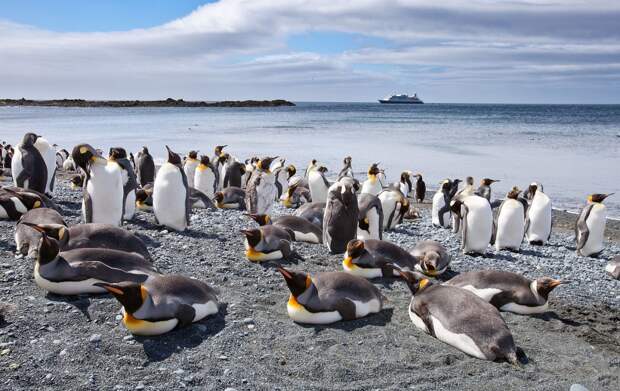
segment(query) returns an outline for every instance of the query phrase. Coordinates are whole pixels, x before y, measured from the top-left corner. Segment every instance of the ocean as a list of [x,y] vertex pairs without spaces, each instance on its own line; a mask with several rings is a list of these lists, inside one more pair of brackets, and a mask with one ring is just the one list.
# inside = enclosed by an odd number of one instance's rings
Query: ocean
[[404,169],[422,174],[428,186],[434,188],[445,178],[463,178],[471,174],[477,182],[484,176],[502,181],[493,185],[495,196],[502,197],[513,185],[523,189],[533,181],[542,183],[545,191],[552,199],[556,208],[577,211],[582,207],[588,194],[618,192],[605,201],[611,217],[620,218],[620,105],[516,105],[470,104],[382,105],[378,103],[299,103],[294,107],[261,108],[83,108],[29,107],[0,107],[0,139],[16,145],[25,131],[34,131],[69,151],[74,144],[86,142],[105,150],[113,146],[122,146],[135,153],[144,144],[160,162],[166,155],[165,144],[182,154],[193,148],[211,156],[215,145],[228,144],[227,151],[242,160],[251,156],[277,155],[296,165],[300,173],[310,160],[316,158],[327,166],[331,175],[337,174],[346,155],[352,156],[354,169],[362,179],[369,165],[378,161],[390,180],[396,180]]

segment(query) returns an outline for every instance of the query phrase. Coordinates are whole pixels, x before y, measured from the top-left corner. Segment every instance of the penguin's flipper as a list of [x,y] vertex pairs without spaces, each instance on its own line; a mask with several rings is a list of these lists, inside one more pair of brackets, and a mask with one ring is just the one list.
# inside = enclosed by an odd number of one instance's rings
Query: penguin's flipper
[[355,304],[350,299],[346,298],[340,298],[335,304],[334,302],[334,307],[342,317],[342,320],[346,321],[355,320],[356,318],[356,308]]
[[589,237],[589,230],[587,224],[587,220],[592,209],[594,205],[590,204],[585,207],[582,211],[576,223],[576,241],[577,243],[576,248],[579,252],[585,245]]
[[450,212],[450,201],[445,195],[444,198],[444,203],[443,207],[439,209],[438,214],[439,221],[442,228],[446,228],[446,227],[444,220],[444,214]]
[[392,223],[397,207],[398,204],[395,204],[394,208],[390,214],[386,227],[387,227],[387,230],[390,230],[392,225]]
[[499,208],[493,219],[492,235],[491,238],[490,245],[494,245],[496,240],[498,227],[498,221],[500,214],[501,216],[502,207],[504,206],[504,202],[502,202],[499,206]]
[[95,279],[109,283],[116,283],[127,282],[142,283],[147,280],[148,276],[144,274],[129,273],[123,270],[111,267],[101,262],[93,261],[87,261],[75,264],[71,264],[71,268],[75,270],[77,274],[89,278]]
[[186,304],[179,304],[175,316],[179,321],[178,327],[184,327],[190,325],[193,321],[195,317],[196,313],[194,308],[190,305]]
[[16,186],[22,188],[24,187],[24,183],[26,179],[30,178],[30,172],[24,167],[17,177],[15,178]]
[[427,329],[427,333],[432,336],[436,337],[434,329],[432,320],[427,305],[422,302],[416,300],[414,303],[414,307],[413,309],[416,315],[420,317],[424,323]]
[[276,178],[275,184],[277,191],[277,198],[278,200],[281,196],[283,192],[282,185]]
[[92,199],[90,195],[87,190],[86,183],[85,181],[83,189],[84,215],[84,223],[92,223],[93,221],[93,210]]
[[290,261],[304,261],[304,258],[292,248],[290,242],[284,239],[281,239],[279,249],[282,253],[284,259]]
[[0,205],[6,212],[9,219],[10,220],[14,221],[15,220],[21,219],[22,215],[16,208],[14,204],[11,200],[0,200]]
[[467,242],[467,221],[468,209],[464,204],[463,206],[463,211],[461,221],[462,219],[462,238],[461,249],[464,250]]

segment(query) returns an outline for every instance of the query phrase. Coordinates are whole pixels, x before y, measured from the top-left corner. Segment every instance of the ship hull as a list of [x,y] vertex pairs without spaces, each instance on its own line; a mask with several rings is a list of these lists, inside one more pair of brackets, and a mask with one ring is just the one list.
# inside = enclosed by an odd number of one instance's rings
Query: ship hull
[[422,104],[425,102],[421,101],[396,101],[384,100],[380,100],[378,101],[382,104]]

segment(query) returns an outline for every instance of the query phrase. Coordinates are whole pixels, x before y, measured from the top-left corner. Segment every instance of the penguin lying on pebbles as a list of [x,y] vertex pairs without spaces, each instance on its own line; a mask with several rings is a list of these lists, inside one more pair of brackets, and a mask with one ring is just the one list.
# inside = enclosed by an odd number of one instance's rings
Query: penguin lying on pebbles
[[66,223],[60,213],[50,208],[36,208],[38,209],[33,209],[22,215],[15,228],[15,235],[14,235],[17,251],[25,256],[36,257],[41,234],[37,231],[24,223],[39,224],[54,224],[60,227],[66,227]]
[[310,202],[299,207],[293,214],[294,216],[298,216],[303,218],[313,223],[322,227],[323,225],[323,221],[326,204],[325,202]]
[[609,275],[618,280],[620,279],[620,256],[616,256],[608,262],[605,269],[609,274]]
[[240,231],[245,235],[244,245],[246,250],[245,254],[248,260],[254,262],[259,262],[282,259],[289,260],[304,260],[292,247],[292,242],[295,234],[289,229],[282,228],[274,225],[265,225],[257,229],[245,230]]
[[363,278],[340,272],[326,272],[310,275],[303,272],[292,271],[278,266],[278,271],[282,274],[291,293],[287,305],[288,316],[294,321],[299,323],[320,324],[328,324],[344,320],[352,320],[361,318],[373,313],[381,312],[385,298],[373,284]]
[[50,237],[56,240],[58,243],[60,251],[67,251],[82,248],[89,248],[110,249],[139,254],[147,260],[151,261],[151,257],[145,244],[137,235],[125,229],[106,224],[99,224],[95,223],[85,224],[79,224],[68,227],[62,223],[53,223],[51,217],[48,217],[44,220],[51,220],[47,223],[43,223],[33,222],[36,226],[36,235],[31,235],[37,238],[37,243],[41,236],[40,230],[43,230]]
[[370,279],[381,277],[392,277],[400,275],[394,270],[394,266],[407,270],[414,270],[418,263],[417,258],[405,250],[395,244],[386,241],[371,239],[360,240],[355,239],[348,242],[342,265],[345,272],[354,275]]
[[588,197],[588,202],[581,212],[576,222],[575,233],[577,244],[576,249],[578,255],[585,256],[597,256],[602,252],[604,245],[603,243],[607,217],[606,207],[602,202],[614,193],[609,194],[593,194]]
[[48,237],[44,230],[33,224],[25,223],[42,234],[38,249],[38,253],[34,269],[34,278],[37,285],[41,288],[53,293],[64,295],[72,295],[94,293],[101,293],[106,290],[93,284],[100,282],[111,283],[128,282],[141,283],[145,281],[151,276],[157,274],[155,267],[141,255],[116,250],[87,248],[60,252],[58,243]]
[[484,300],[490,303],[500,310],[520,314],[536,314],[548,311],[548,297],[550,292],[558,286],[568,282],[545,277],[533,280],[512,272],[493,270],[484,270],[461,273],[444,284],[468,290]]
[[17,220],[30,210],[36,209],[44,206],[40,200],[33,197],[29,197],[22,193],[6,188],[0,189],[0,219],[13,220],[13,221]]
[[190,198],[190,204],[192,208],[206,209],[210,209],[214,210],[215,206],[212,201],[207,195],[202,192],[198,190],[193,188],[189,188]]
[[122,283],[118,284],[100,283],[94,284],[113,295],[123,305],[123,324],[133,334],[151,336],[164,334],[178,327],[184,327],[201,320],[210,315],[216,314],[219,310],[216,290],[205,283],[195,279],[179,275],[157,275],[143,283]]
[[246,192],[238,187],[229,187],[216,193],[214,197],[215,204],[218,208],[223,209],[234,209],[245,210],[246,206],[245,202]]
[[446,271],[451,261],[451,257],[444,246],[438,242],[431,240],[424,240],[417,243],[411,252],[411,253],[417,260],[415,267],[418,271],[430,276],[438,276]]
[[301,205],[312,202],[310,191],[305,187],[300,187],[297,183],[288,187],[286,191],[283,194],[280,199],[282,205],[288,208],[299,208]]
[[293,240],[301,242],[317,243],[321,243],[322,239],[322,231],[320,227],[300,217],[288,215],[277,217],[272,219],[269,215],[248,214],[248,216],[258,223],[261,226],[269,225],[272,224],[279,227],[293,231],[294,235]]
[[139,189],[136,192],[136,209],[144,211],[152,211],[153,205],[153,201],[152,197],[153,191],[153,183],[150,183]]
[[404,271],[399,272],[406,282],[413,296],[408,309],[410,318],[416,327],[436,338],[476,358],[493,361],[498,360],[505,360],[514,365],[520,366],[512,334],[497,309],[493,306],[467,290],[447,285],[436,285],[419,273]]

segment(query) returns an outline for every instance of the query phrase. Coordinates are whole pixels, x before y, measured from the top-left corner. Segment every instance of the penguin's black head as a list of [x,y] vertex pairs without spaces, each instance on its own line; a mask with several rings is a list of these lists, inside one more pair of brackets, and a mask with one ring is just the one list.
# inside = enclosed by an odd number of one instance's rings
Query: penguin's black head
[[143,189],[138,189],[136,192],[136,202],[139,203],[143,203],[147,200],[149,196],[147,192]]
[[343,161],[344,165],[349,166],[351,165],[352,160],[351,156],[346,156],[348,157],[345,157]]
[[496,180],[488,178],[483,178],[481,182],[482,185],[485,186],[489,186],[493,184],[493,183],[500,182],[500,180]]
[[549,293],[559,285],[568,283],[568,281],[557,280],[547,277],[543,277],[536,280],[536,289],[539,295],[547,301]]
[[259,244],[262,238],[262,231],[259,229],[253,229],[249,230],[241,230],[241,231],[245,236],[248,243],[250,247],[254,248],[255,247]]
[[71,185],[76,189],[82,188],[83,187],[84,177],[81,175],[74,175],[71,179]]
[[433,284],[427,277],[422,274],[418,272],[414,272],[396,269],[397,273],[404,279],[412,294],[416,294],[425,289],[429,286]]
[[251,218],[261,226],[267,225],[271,224],[271,219],[269,215],[265,214],[246,214],[247,216]]
[[257,162],[257,167],[260,169],[265,171],[269,171],[272,163],[277,157],[278,156],[274,157],[265,157],[259,160],[258,164]]
[[147,147],[145,146],[143,146],[142,149],[142,154],[149,155],[149,151]]
[[215,200],[217,204],[221,204],[223,202],[224,198],[224,194],[221,192],[216,192],[214,195],[214,200]]
[[57,258],[59,251],[59,246],[57,241],[49,237],[46,231],[46,229],[36,224],[25,222],[20,223],[32,228],[41,233],[41,238],[39,242],[38,249],[38,255],[37,262],[42,265],[46,264],[52,261]]
[[358,224],[359,229],[369,232],[369,221],[367,217],[366,217],[362,219],[359,219]]
[[445,192],[450,190],[452,182],[448,179],[447,179],[441,182],[441,190]]
[[512,199],[517,199],[521,191],[517,188],[519,187],[514,186],[511,190],[511,191],[507,193],[507,198]]
[[400,176],[401,183],[402,182],[409,182],[410,180],[410,173],[406,171],[403,171]]
[[466,178],[466,184],[472,186],[474,185],[474,178],[470,176],[469,176],[467,177]]
[[188,153],[188,158],[196,160],[198,157],[198,152],[193,150]]
[[109,158],[112,160],[116,160],[123,159],[127,158],[127,153],[125,149],[121,147],[113,147],[115,148],[110,148],[109,154]]
[[201,155],[200,162],[201,164],[206,166],[210,164],[210,158],[206,155]]
[[591,203],[599,203],[603,202],[606,198],[614,194],[615,193],[611,193],[607,194],[592,194],[588,196],[588,201]]
[[227,145],[219,145],[215,147],[214,151],[216,156],[219,156],[222,152],[225,147],[227,147]]
[[312,281],[309,275],[305,273],[301,272],[294,271],[288,270],[280,266],[276,269],[282,274],[293,297],[297,297],[302,294],[312,285]]
[[380,164],[378,163],[373,163],[369,169],[368,171],[368,175],[372,175],[376,176],[377,175],[381,172],[378,166]]
[[350,206],[354,204],[357,204],[357,200],[356,193],[352,184],[348,183],[341,183],[339,187],[335,190],[340,192],[340,198],[345,206]]
[[312,159],[311,161],[311,165],[313,165],[313,166],[317,164],[317,159]]
[[462,180],[457,178],[457,179],[452,180],[451,187],[458,187],[458,186],[462,181]]
[[400,205],[400,215],[403,216],[407,213],[410,207],[410,204],[408,200],[404,196],[401,198]]
[[174,152],[167,146],[166,147],[168,154],[168,163],[175,165],[180,167],[182,165],[182,161],[180,155]]
[[118,284],[96,283],[94,285],[105,289],[109,293],[113,295],[122,305],[127,313],[132,314],[139,310],[143,303],[148,297],[148,292],[143,285],[129,282],[124,282]]
[[22,140],[22,145],[26,147],[27,146],[32,146],[34,145],[36,141],[40,136],[37,135],[33,133],[30,132],[25,134]]
[[90,163],[98,159],[104,159],[91,145],[87,144],[80,144],[75,146],[72,152],[72,157],[76,165],[84,170],[84,172],[89,172],[88,168]]
[[328,171],[327,167],[323,166],[319,166],[321,167],[318,167],[317,171],[321,172],[322,173],[326,173]]
[[363,241],[358,239],[352,239],[354,240],[350,240],[347,244],[346,251],[347,256],[352,260],[356,259],[360,257],[366,252]]
[[295,166],[291,164],[292,165],[287,166],[286,171],[288,174],[288,179],[289,179],[295,175],[297,171]]

